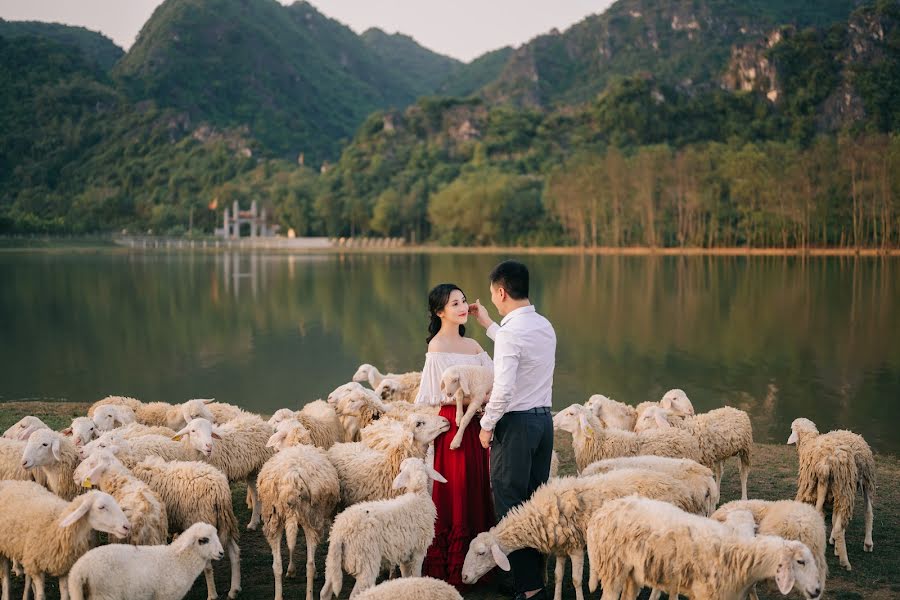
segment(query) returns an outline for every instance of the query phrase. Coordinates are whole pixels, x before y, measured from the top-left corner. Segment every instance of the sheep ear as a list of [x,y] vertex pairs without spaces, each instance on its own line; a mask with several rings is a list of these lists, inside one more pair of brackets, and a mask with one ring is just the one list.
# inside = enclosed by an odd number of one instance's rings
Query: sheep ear
[[64,429],[60,432],[60,433],[66,436],[72,436],[73,432],[72,427],[68,427]]
[[496,563],[502,570],[506,571],[510,571],[511,567],[507,556],[505,555],[497,544],[492,544],[491,549],[492,555]]
[[792,430],[792,432],[787,441],[788,446],[789,445],[796,444],[798,440],[798,436],[796,432]]
[[782,553],[782,557],[777,569],[775,578],[778,589],[784,595],[788,595],[794,587],[795,580],[795,576],[792,568],[793,556],[790,551],[786,550]]
[[442,378],[440,385],[440,390],[443,392],[445,389],[445,383],[443,379]]
[[51,450],[55,460],[57,461],[61,461],[60,443],[59,439],[54,439],[51,445]]
[[203,399],[203,403],[206,404],[210,404],[214,402],[215,402],[215,398],[211,398],[207,399]]
[[86,488],[91,488],[93,485],[91,480],[96,480],[99,476],[104,466],[102,463],[99,463],[88,475],[85,479],[82,485]]
[[409,476],[407,471],[401,471],[394,480],[392,485],[392,489],[402,489],[406,487],[408,482]]
[[668,428],[672,426],[668,421],[665,415],[662,411],[654,411],[654,419],[656,423],[659,428]]
[[277,448],[282,441],[286,438],[287,433],[283,431],[277,432],[270,437],[266,444],[266,447],[273,448]]
[[67,516],[59,523],[59,527],[63,528],[68,527],[80,520],[90,509],[93,503],[93,497],[82,496],[81,503]]
[[220,440],[222,439],[220,435],[214,430],[212,430],[211,433],[211,437],[214,439]]
[[448,483],[444,476],[434,469],[426,464],[425,467],[429,477],[435,481],[442,483]]
[[583,413],[579,415],[579,423],[582,429],[586,434],[590,436],[594,435],[594,430],[589,421],[586,414]]

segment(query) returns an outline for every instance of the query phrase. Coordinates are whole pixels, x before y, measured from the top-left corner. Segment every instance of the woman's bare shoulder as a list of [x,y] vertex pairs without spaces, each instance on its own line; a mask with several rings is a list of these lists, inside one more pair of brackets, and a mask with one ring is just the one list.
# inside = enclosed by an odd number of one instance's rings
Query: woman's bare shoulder
[[465,338],[469,346],[472,350],[473,354],[480,354],[484,351],[480,344],[475,340],[471,338]]
[[449,352],[449,346],[448,341],[439,337],[435,337],[428,343],[428,352]]

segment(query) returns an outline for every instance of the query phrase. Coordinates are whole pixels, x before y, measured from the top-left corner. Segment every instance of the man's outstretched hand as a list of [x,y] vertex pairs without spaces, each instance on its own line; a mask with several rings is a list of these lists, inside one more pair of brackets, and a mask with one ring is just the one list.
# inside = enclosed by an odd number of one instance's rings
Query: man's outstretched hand
[[469,309],[470,313],[474,316],[479,324],[486,329],[490,326],[492,322],[486,308],[480,303],[480,299],[477,299],[474,304],[470,304]]
[[482,446],[486,449],[490,448],[490,443],[492,439],[493,433],[491,430],[486,430],[482,429],[479,434],[479,438]]

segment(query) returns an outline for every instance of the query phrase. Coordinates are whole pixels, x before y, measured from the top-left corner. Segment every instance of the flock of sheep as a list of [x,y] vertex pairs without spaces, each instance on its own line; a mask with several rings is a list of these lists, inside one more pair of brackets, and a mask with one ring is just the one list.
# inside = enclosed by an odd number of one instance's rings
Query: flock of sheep
[[[62,599],[182,599],[203,571],[209,599],[218,597],[211,563],[228,556],[231,568],[229,599],[241,591],[239,528],[232,504],[230,483],[246,481],[251,530],[260,526],[272,550],[275,600],[283,599],[281,536],[286,538],[289,577],[296,571],[293,556],[300,528],[306,540],[306,600],[312,600],[317,547],[330,527],[322,600],[341,594],[344,572],[355,578],[351,599],[462,598],[452,586],[421,575],[422,563],[433,538],[436,513],[430,490],[446,480],[429,463],[431,443],[451,426],[434,407],[411,404],[419,387],[420,374],[384,375],[370,365],[362,365],[350,382],[297,411],[281,408],[268,420],[234,406],[202,399],[175,405],[110,395],[58,433],[34,417],[25,417],[4,433],[0,443],[0,564],[3,600],[10,599],[11,570],[25,577],[25,596],[43,600],[46,576],[58,577]],[[789,442],[797,444],[800,464],[796,500],[747,500],[753,438],[748,414],[728,406],[697,415],[685,392],[671,389],[659,402],[646,402],[634,407],[598,395],[556,413],[553,426],[572,435],[578,476],[558,478],[556,455],[550,481],[470,545],[462,572],[464,582],[473,583],[495,566],[509,570],[508,553],[528,546],[555,557],[555,600],[561,600],[565,560],[571,560],[576,598],[583,600],[584,557],[587,552],[590,591],[602,582],[603,598],[636,598],[641,588],[699,599],[756,598],[755,584],[771,578],[785,595],[794,589],[808,599],[820,597],[826,580],[824,505],[833,506],[831,540],[842,565],[849,570],[844,531],[852,515],[857,488],[864,492],[866,551],[872,551],[874,456],[863,438],[846,430],[819,434],[811,420],[796,419]],[[445,371],[441,388],[457,405],[456,424],[464,428],[490,394],[490,374],[478,366]],[[739,457],[742,499],[717,508],[724,463],[731,457]],[[379,575],[397,566],[402,577],[376,585]],[[124,544],[96,546],[96,530]]]

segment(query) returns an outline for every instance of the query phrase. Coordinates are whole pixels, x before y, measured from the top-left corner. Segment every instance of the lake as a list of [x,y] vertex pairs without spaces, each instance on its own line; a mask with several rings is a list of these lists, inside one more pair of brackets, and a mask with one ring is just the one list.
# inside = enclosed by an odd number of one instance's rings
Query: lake
[[[295,256],[260,253],[137,253],[104,251],[96,252],[0,252],[0,401],[35,399],[92,401],[109,394],[129,395],[148,401],[180,402],[192,397],[211,397],[261,412],[301,405],[348,381],[360,363],[373,363],[386,373],[420,369],[425,355],[426,293],[434,283],[452,281],[490,307],[487,273],[504,256],[479,254],[364,254]],[[598,392],[629,403],[658,399],[668,388],[683,387],[700,412],[726,403],[750,412],[757,441],[785,443],[791,420],[801,415],[813,419],[821,429],[848,428],[864,435],[877,452],[900,453],[900,260],[871,258],[727,257],[634,257],[531,254],[522,258],[532,269],[532,302],[554,323],[559,341],[553,405],[558,409]],[[490,342],[472,319],[470,332],[491,352]]]

